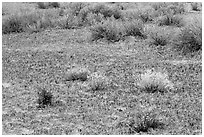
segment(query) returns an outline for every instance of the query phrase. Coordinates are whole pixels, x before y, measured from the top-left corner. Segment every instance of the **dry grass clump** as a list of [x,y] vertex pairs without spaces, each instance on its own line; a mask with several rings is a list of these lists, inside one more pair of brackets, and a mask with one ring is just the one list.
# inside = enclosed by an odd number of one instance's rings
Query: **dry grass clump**
[[104,39],[110,42],[116,42],[122,40],[127,36],[131,36],[143,38],[146,38],[145,34],[144,36],[143,28],[144,28],[143,24],[140,20],[124,21],[119,21],[112,18],[111,18],[102,23],[95,25],[90,29],[91,33],[91,39],[92,41],[96,41],[100,39]]
[[3,34],[9,34],[7,33],[18,32],[16,33],[23,32],[38,32],[45,29],[54,27],[55,22],[52,20],[54,20],[59,16],[58,12],[60,11],[53,9],[54,10],[48,9],[44,11],[40,10],[39,10],[27,12],[20,12],[17,14],[8,15],[8,16],[3,19],[2,24],[2,30]]
[[39,9],[43,9],[54,8],[60,8],[60,4],[57,2],[37,2],[37,5]]
[[158,25],[159,26],[167,25],[168,26],[175,26],[180,27],[184,26],[184,22],[182,17],[178,15],[168,14],[167,15],[161,16],[157,18],[156,22]]
[[143,90],[150,93],[159,92],[163,92],[167,91],[175,89],[174,88],[173,82],[169,81],[168,76],[166,73],[157,72],[153,70],[148,70],[143,74],[141,74],[141,79],[139,83],[138,84],[139,87]]
[[175,48],[177,48],[185,54],[192,53],[198,51],[202,49],[202,22],[200,18],[198,17],[194,17],[192,22],[188,24],[182,29],[181,28],[181,33],[177,36],[175,38],[173,42],[175,46]]
[[171,39],[171,34],[172,32],[166,29],[168,28],[164,27],[157,27],[156,26],[152,27],[147,33],[148,33],[148,36],[150,40],[151,45],[154,44],[152,45],[159,46],[165,46],[169,44]]
[[90,75],[90,85],[89,85],[91,89],[91,90],[95,91],[99,90],[103,90],[107,88],[109,86],[110,82],[110,81],[104,74],[97,72],[93,73]]
[[53,104],[53,99],[52,101],[53,97],[52,93],[47,91],[47,90],[43,88],[42,90],[42,88],[38,88],[38,93],[37,91],[38,95],[38,98],[37,102],[38,104],[38,108],[46,108],[44,107],[53,105],[52,102]]
[[143,132],[147,132],[152,129],[153,130],[159,129],[163,129],[165,125],[164,123],[159,120],[159,116],[158,113],[153,110],[150,110],[146,109],[144,110],[139,110],[138,112],[133,113],[135,114],[131,114],[129,118],[127,118],[123,121],[119,122],[116,127],[118,128],[122,128],[120,130],[125,133],[122,134],[135,134]]
[[191,3],[192,9],[192,10],[197,11],[201,11],[202,9],[202,3],[198,2],[193,2]]
[[80,80],[81,81],[86,81],[88,78],[88,74],[89,76],[90,72],[87,68],[81,67],[77,67],[70,69],[65,75],[65,80],[70,81]]

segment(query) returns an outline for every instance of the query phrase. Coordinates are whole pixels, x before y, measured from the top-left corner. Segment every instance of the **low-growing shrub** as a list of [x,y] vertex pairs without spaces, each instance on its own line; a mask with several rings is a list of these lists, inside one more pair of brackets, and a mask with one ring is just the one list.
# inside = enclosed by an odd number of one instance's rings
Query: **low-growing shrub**
[[90,28],[91,34],[91,39],[92,41],[96,41],[100,39],[104,39],[109,41],[112,42],[116,42],[122,39],[123,37],[124,32],[123,32],[124,30],[122,22],[118,22],[114,20],[110,20],[110,19],[108,20],[103,22],[95,25]]
[[45,10],[39,10],[28,12],[21,12],[17,14],[10,15],[2,20],[2,30],[3,34],[5,34],[15,32],[36,32],[49,28],[55,27],[55,23],[54,20],[59,17],[59,11],[54,9],[49,9]]
[[131,36],[145,38],[145,36],[143,32],[143,27],[144,27],[142,22],[138,20],[130,21],[118,21],[113,18],[112,19],[108,19],[108,20],[93,26],[90,30],[91,30],[91,37],[92,41],[96,41],[99,39],[103,39],[107,40],[111,42],[116,42],[122,40],[127,36]]
[[158,10],[162,8],[167,6],[168,5],[164,2],[153,2],[155,3],[151,3],[153,4],[151,5],[153,9]]
[[90,21],[87,18],[89,14],[99,15],[100,13],[100,17],[102,14],[103,18],[108,19],[106,18],[115,17],[113,18],[118,19],[122,17],[120,10],[115,7],[110,7],[104,4],[99,3],[95,3],[97,4],[94,4],[87,6],[80,11],[79,16],[82,20],[85,25],[88,24],[86,23]]
[[65,76],[65,80],[68,81],[76,81],[74,80],[86,81],[90,72],[87,68],[80,67],[77,67],[73,68],[66,73]]
[[82,25],[81,22],[80,18],[78,18],[78,17],[71,14],[67,14],[66,16],[62,16],[62,17],[57,19],[56,24],[59,28],[66,29],[73,29],[81,26]]
[[136,134],[142,132],[147,132],[151,129],[155,130],[156,129],[163,129],[165,125],[165,124],[158,119],[158,113],[157,113],[153,110],[148,110],[144,109],[146,110],[140,110],[137,112],[133,114],[129,114],[131,115],[123,121],[119,122],[116,127],[122,128],[119,130],[121,130],[126,134]]
[[166,28],[156,27],[156,26],[152,28],[150,29],[152,30],[148,30],[150,31],[146,33],[149,33],[148,36],[150,40],[150,43],[157,46],[164,46],[170,43],[171,37],[171,33],[169,31],[168,32]]
[[60,8],[60,4],[57,2],[37,2],[38,8],[41,9],[55,8]]
[[38,90],[38,98],[37,102],[38,104],[38,108],[45,108],[47,106],[51,106],[53,101],[52,100],[53,96],[51,92],[46,91],[46,89],[44,89],[38,88],[39,92]]
[[180,27],[184,26],[184,22],[182,17],[178,15],[167,14],[167,15],[162,16],[157,19],[156,21],[158,26],[162,26],[164,25],[171,26],[169,25],[174,26]]
[[110,82],[110,81],[104,74],[97,72],[93,73],[90,75],[91,82],[90,80],[90,88],[95,91],[98,90],[103,90],[105,89],[109,86]]
[[189,24],[182,29],[180,34],[177,36],[176,37],[174,41],[173,39],[173,43],[175,46],[175,48],[177,48],[185,54],[192,53],[196,51],[198,51],[202,49],[202,22],[200,18],[194,18],[193,22]]
[[6,18],[2,21],[2,33],[5,34],[14,32],[19,33],[19,32],[23,32],[22,20],[21,19],[18,15],[12,15]]
[[138,86],[142,89],[140,90],[144,90],[144,91],[152,93],[157,92],[163,92],[171,90],[175,89],[174,88],[174,86],[172,82],[168,80],[168,75],[165,73],[158,72],[150,70],[147,70],[146,73],[142,74],[141,75],[141,79],[139,83],[138,82]]
[[83,2],[73,2],[69,5],[70,11],[71,9],[71,14],[75,15],[73,16],[78,16],[78,15],[82,9],[88,5],[89,4],[87,4]]
[[191,3],[192,9],[192,10],[196,11],[200,11],[201,9],[201,3],[197,2],[193,2]]
[[146,38],[146,35],[145,35],[143,30],[144,26],[142,22],[139,20],[133,20],[131,21],[126,21],[122,24],[124,24],[125,32],[124,36],[133,36],[137,37]]

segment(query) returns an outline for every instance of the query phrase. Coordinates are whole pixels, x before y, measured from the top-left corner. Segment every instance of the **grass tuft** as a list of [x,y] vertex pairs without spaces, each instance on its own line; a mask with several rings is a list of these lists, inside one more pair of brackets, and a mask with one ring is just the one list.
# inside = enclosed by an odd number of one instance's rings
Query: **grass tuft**
[[139,83],[138,82],[138,86],[142,89],[140,90],[143,90],[149,93],[160,92],[164,92],[169,90],[173,90],[174,88],[174,86],[172,82],[168,80],[168,75],[165,73],[158,72],[151,70],[147,70],[146,73],[142,74],[141,75],[141,79]]
[[86,81],[90,72],[89,71],[87,68],[80,67],[76,67],[72,69],[65,74],[65,80],[70,81],[80,80],[81,81]]
[[92,74],[91,73],[90,79],[91,77],[90,86],[93,91],[102,90],[106,89],[110,83],[110,80],[103,74],[96,72]]
[[46,89],[39,89],[38,94],[38,101],[37,99],[38,107],[41,108],[45,108],[47,106],[51,106],[52,105],[52,101],[53,95],[52,96],[51,92],[46,91]]
[[189,24],[182,29],[180,35],[175,38],[174,42],[175,48],[176,48],[182,51],[183,54],[186,54],[196,52],[200,50],[202,50],[202,24],[201,19],[198,18],[194,18],[193,22]]

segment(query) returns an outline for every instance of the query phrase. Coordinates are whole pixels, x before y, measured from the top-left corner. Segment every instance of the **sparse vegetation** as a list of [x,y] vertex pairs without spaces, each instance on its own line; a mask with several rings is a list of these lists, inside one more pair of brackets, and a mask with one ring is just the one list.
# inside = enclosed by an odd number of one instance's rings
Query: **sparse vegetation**
[[91,89],[94,90],[94,91],[107,89],[110,83],[110,81],[105,75],[98,72],[94,72],[96,73],[91,74],[90,79],[91,79],[90,84]]
[[[67,2],[54,3],[46,2],[41,3],[34,2],[30,3],[24,2],[2,2],[2,106],[2,135],[9,135],[121,135],[198,135],[202,134],[202,21],[202,11],[192,11],[191,3],[171,2],[160,3],[124,2],[85,3]],[[202,10],[199,4],[198,9]]]
[[65,74],[65,80],[69,81],[73,81],[77,80],[86,81],[90,72],[89,71],[87,68],[80,67],[76,67],[72,69]]
[[38,108],[45,108],[47,106],[51,106],[53,102],[52,98],[53,100],[53,95],[49,92],[45,90],[47,89],[43,89],[39,88],[38,91],[39,89],[38,94],[38,98],[37,102],[38,104]]
[[156,92],[164,92],[169,90],[173,90],[174,89],[173,84],[173,83],[168,80],[168,75],[164,73],[152,71],[153,70],[147,70],[146,73],[142,74],[141,75],[141,80],[138,84],[141,89],[146,91],[147,92],[153,93]]
[[174,45],[185,54],[186,54],[198,51],[202,49],[202,26],[201,19],[195,17],[193,22],[191,23],[190,23],[181,30],[181,32],[177,38],[175,38]]
[[166,25],[168,26],[172,25],[170,26],[175,26],[180,27],[184,26],[184,22],[182,17],[178,15],[174,15],[168,14],[169,15],[160,16],[157,20],[157,24],[160,26]]

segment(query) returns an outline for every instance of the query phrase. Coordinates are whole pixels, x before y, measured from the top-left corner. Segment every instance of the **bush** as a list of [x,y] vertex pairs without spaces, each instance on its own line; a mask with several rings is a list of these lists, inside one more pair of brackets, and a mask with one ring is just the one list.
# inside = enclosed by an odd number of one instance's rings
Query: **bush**
[[76,67],[68,71],[65,75],[65,80],[68,81],[76,81],[74,80],[86,81],[90,72],[89,71],[87,68],[80,67]]
[[71,14],[67,14],[67,15],[57,19],[56,23],[59,28],[66,29],[73,29],[81,26],[82,24],[80,23],[82,23],[80,19],[79,17],[78,19],[78,17]]
[[124,32],[123,32],[124,30],[122,22],[118,22],[114,20],[110,20],[110,19],[106,21],[105,21],[102,23],[97,24],[90,28],[91,34],[91,39],[92,41],[96,41],[100,39],[104,39],[109,41],[112,42],[116,42],[122,39],[123,37]]
[[106,89],[109,85],[110,84],[110,80],[104,75],[98,72],[94,72],[96,73],[91,74],[90,79],[91,77],[90,85],[91,89],[95,91],[98,90],[102,90]]
[[162,16],[157,19],[156,22],[158,26],[162,26],[164,25],[171,26],[169,25],[174,26],[180,27],[184,26],[184,22],[182,17],[178,15],[167,14],[167,15]]
[[182,29],[180,35],[175,38],[174,43],[176,48],[178,48],[180,50],[185,54],[190,53],[197,51],[202,50],[202,22],[200,18],[194,18],[194,21],[186,26]]
[[152,8],[156,10],[158,10],[162,8],[162,7],[166,7],[168,5],[164,2],[156,2],[152,3]]
[[113,7],[112,8],[104,4],[97,4],[99,3],[88,6],[84,8],[80,11],[79,16],[85,25],[88,23],[86,22],[89,22],[87,18],[89,14],[93,14],[97,16],[99,15],[100,16],[104,16],[102,17],[106,19],[112,17],[112,16],[116,19],[118,19],[122,17],[121,13],[117,8]]
[[38,98],[37,102],[38,104],[38,108],[45,108],[47,106],[51,106],[52,105],[52,101],[53,95],[52,96],[51,92],[46,91],[45,89],[41,89],[39,88],[38,94]]
[[164,73],[154,71],[150,70],[147,70],[146,73],[142,74],[141,75],[141,79],[139,83],[138,84],[141,89],[149,93],[160,92],[164,92],[169,90],[173,90],[174,89],[173,84],[173,83],[168,80],[168,75]]
[[150,43],[157,46],[164,46],[168,44],[169,43],[170,43],[171,36],[170,38],[171,33],[168,33],[170,32],[165,29],[167,28],[154,27],[147,33],[149,33],[149,37],[151,41]]
[[83,8],[87,6],[87,4],[82,2],[72,2],[69,7],[71,11],[71,14],[75,15],[73,16],[78,16],[78,15]]
[[41,9],[55,8],[60,8],[60,4],[57,2],[37,2],[38,8]]
[[116,127],[120,127],[123,132],[125,131],[126,134],[136,134],[142,132],[147,132],[151,129],[155,130],[156,129],[163,129],[165,125],[165,124],[158,119],[158,113],[150,107],[150,109],[142,108],[141,110],[137,110],[138,112],[131,114],[129,114],[129,117],[124,120],[126,121],[122,121],[118,123]]
[[91,30],[91,35],[92,41],[96,41],[99,39],[105,39],[111,42],[116,42],[122,40],[127,36],[137,36],[143,38],[145,38],[145,36],[143,33],[143,23],[137,20],[133,21],[118,21],[113,18],[112,19],[108,19],[108,20],[93,26],[90,30]]
[[21,19],[18,15],[12,15],[2,21],[2,33],[5,34],[11,33],[13,32],[20,33],[18,32],[23,32],[22,20]]
[[191,3],[192,9],[192,10],[197,11],[201,11],[201,4],[203,3],[193,2]]
[[144,26],[142,22],[139,20],[134,20],[130,21],[125,21],[124,24],[125,32],[124,36],[133,36],[137,37],[146,38],[146,36],[144,34],[143,30]]
[[24,12],[26,13],[21,12],[18,14],[11,15],[6,18],[3,19],[2,26],[2,30],[3,34],[5,34],[15,32],[37,32],[41,30],[48,29],[46,28],[51,28],[55,26],[55,22],[54,21],[59,15],[59,11],[54,10],[50,10],[48,9],[46,10],[40,10],[29,12]]

